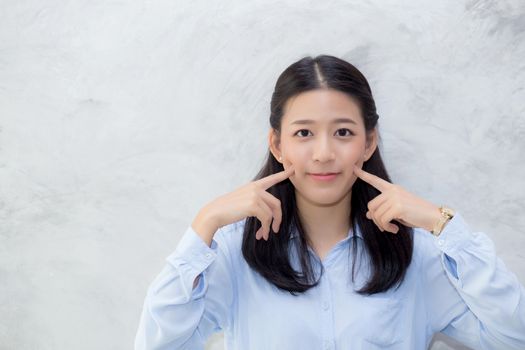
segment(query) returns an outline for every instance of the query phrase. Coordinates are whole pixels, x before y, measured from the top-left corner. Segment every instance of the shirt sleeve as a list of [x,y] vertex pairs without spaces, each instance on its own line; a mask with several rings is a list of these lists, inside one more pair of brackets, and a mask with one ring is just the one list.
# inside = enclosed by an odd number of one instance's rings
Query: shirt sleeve
[[431,330],[441,332],[475,349],[525,349],[525,291],[515,275],[507,269],[502,260],[497,257],[492,240],[484,233],[471,231],[461,214],[456,213],[438,237],[420,228],[416,234],[426,235],[425,263],[422,272],[425,283],[426,304]]
[[[148,288],[144,303],[139,325],[135,340],[135,350],[158,349],[203,349],[207,339],[213,333],[229,327],[231,318],[231,305],[233,301],[233,288],[230,256],[226,242],[226,226],[218,230],[214,236],[210,248],[190,226],[186,231],[174,252],[167,257],[165,266]],[[200,275],[197,285],[193,289],[194,279]]]

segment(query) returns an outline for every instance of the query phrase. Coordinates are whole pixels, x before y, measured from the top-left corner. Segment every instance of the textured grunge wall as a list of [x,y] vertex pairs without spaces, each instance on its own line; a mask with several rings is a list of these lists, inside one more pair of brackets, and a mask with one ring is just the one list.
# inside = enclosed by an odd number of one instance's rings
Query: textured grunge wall
[[[479,1],[435,0],[411,1],[377,0],[361,1],[202,1],[0,0],[0,349],[131,349],[147,287],[159,271],[198,210],[208,201],[252,179],[261,164],[266,150],[270,96],[279,72],[304,55],[333,54],[354,63],[369,79],[378,107],[383,154],[394,181],[435,203],[445,203],[460,210],[472,228],[486,232],[494,241],[502,261],[525,283],[525,152],[525,2],[518,0]],[[456,343],[437,335],[431,349],[461,349]],[[211,338],[207,349],[223,349],[221,334]]]

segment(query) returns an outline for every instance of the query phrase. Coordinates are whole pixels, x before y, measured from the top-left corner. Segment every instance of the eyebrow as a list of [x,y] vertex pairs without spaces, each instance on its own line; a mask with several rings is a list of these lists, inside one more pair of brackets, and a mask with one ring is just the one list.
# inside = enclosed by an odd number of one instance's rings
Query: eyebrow
[[[357,125],[357,123],[353,120],[349,118],[337,118],[333,120],[332,119],[332,124],[347,123],[349,123]],[[305,119],[303,120],[297,120],[291,123],[290,124],[290,125],[297,124],[315,124],[315,120]]]

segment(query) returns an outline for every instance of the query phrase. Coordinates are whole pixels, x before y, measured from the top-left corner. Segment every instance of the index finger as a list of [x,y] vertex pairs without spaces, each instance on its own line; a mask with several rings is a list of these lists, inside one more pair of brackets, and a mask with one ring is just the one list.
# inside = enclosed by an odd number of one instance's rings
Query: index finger
[[383,192],[389,188],[392,184],[389,182],[377,176],[367,172],[360,168],[356,165],[354,165],[354,173],[361,179],[371,185],[377,189],[381,192]]
[[264,189],[266,189],[286,179],[292,175],[294,174],[294,168],[291,164],[288,168],[283,170],[283,171],[276,173],[270,175],[261,179],[255,181],[255,183],[259,185]]

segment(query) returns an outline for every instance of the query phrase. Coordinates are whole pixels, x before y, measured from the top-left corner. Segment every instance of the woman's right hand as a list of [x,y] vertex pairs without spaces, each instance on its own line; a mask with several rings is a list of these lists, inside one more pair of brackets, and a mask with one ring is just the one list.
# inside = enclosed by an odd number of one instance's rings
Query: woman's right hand
[[192,224],[193,229],[210,245],[213,237],[218,228],[251,216],[257,217],[262,225],[256,233],[256,239],[263,238],[268,241],[271,223],[274,232],[278,232],[282,218],[281,201],[265,190],[295,174],[293,165],[282,171],[248,183],[238,188],[232,192],[225,194],[217,198],[203,207],[195,219]]

